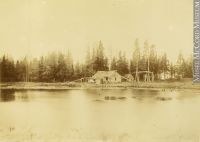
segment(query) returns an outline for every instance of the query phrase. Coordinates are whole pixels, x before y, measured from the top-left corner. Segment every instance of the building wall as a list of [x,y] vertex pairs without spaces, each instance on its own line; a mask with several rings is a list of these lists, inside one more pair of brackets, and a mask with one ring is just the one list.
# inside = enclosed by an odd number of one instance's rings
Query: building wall
[[121,81],[121,76],[111,76],[113,77],[108,77],[108,80],[106,80],[106,77],[99,78],[95,80],[95,83],[98,84],[102,84],[102,80],[104,84],[105,83],[120,83]]
[[111,83],[117,83],[121,82],[121,77],[115,76],[117,77],[111,77],[110,80]]
[[118,83],[122,81],[122,79],[121,75],[116,72],[111,71],[113,72],[111,72],[107,71],[109,72],[104,71],[106,72],[98,72],[92,77],[94,81],[94,83],[99,84],[106,83],[104,84],[109,83]]

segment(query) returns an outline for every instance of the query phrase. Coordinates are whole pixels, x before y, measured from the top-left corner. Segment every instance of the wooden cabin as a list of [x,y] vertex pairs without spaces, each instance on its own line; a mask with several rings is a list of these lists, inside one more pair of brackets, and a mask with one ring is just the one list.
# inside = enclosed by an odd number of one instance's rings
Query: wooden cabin
[[121,76],[116,70],[111,70],[113,71],[97,71],[96,74],[93,75],[92,78],[94,82],[94,83],[99,84],[114,83],[120,83],[122,81],[122,77]]

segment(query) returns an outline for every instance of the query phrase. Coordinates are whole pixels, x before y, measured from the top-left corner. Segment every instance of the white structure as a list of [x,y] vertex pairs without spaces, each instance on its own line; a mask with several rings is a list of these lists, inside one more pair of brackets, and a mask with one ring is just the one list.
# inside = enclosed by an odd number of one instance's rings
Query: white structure
[[162,80],[170,79],[171,77],[171,75],[169,71],[165,72],[166,73],[163,72],[159,74],[159,78]]

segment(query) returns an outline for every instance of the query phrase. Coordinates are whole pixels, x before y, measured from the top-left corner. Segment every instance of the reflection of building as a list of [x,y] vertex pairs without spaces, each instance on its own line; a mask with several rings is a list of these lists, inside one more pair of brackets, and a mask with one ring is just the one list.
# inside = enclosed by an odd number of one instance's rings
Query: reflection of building
[[121,76],[117,71],[113,70],[114,71],[97,71],[96,74],[93,75],[92,78],[94,82],[94,83],[98,84],[109,83],[118,83],[122,81],[122,77]]

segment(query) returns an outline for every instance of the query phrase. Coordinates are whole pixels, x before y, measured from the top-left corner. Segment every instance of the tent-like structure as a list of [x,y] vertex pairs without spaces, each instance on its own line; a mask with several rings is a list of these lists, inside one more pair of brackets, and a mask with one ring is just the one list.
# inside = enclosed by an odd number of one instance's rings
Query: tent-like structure
[[132,74],[126,74],[125,76],[124,74],[124,79],[125,77],[126,81],[130,82],[134,81],[134,78]]

